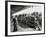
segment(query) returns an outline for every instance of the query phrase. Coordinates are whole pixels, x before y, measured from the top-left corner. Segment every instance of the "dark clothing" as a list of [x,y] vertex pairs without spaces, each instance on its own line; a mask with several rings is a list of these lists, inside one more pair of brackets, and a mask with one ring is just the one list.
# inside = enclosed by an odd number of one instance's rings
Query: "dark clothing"
[[14,25],[13,23],[14,28],[13,32],[17,31],[16,20],[14,17],[13,19]]

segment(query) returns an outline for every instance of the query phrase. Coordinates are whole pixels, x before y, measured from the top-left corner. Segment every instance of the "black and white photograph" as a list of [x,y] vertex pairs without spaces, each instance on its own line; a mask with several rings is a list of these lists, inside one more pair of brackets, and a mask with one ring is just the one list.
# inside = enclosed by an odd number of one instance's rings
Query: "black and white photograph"
[[28,3],[16,2],[8,2],[8,6],[7,4],[8,8],[7,10],[8,12],[8,24],[7,22],[8,30],[7,28],[8,32],[8,35],[19,35],[23,34],[21,35],[26,34],[35,34],[44,33],[44,4],[36,3]]

